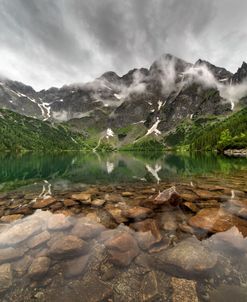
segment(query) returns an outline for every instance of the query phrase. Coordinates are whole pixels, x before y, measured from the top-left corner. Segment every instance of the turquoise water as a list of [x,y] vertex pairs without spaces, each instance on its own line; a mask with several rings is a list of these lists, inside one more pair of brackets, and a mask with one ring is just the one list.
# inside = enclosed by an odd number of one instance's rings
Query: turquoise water
[[114,153],[102,155],[103,154],[90,154],[86,155],[79,152],[70,152],[59,154],[35,154],[29,153],[21,155],[11,154],[0,154],[0,191],[7,191],[46,180],[50,182],[62,182],[70,185],[79,183],[92,184],[112,184],[134,182],[158,182],[164,180],[174,181],[198,175],[202,176],[219,175],[223,178],[228,175],[247,171],[247,159],[221,157],[213,154],[177,154],[173,153],[161,154],[146,154]]

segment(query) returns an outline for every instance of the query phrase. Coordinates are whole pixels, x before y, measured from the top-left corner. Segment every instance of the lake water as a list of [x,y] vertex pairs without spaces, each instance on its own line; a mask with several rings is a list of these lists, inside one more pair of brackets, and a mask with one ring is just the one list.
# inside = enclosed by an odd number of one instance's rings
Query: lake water
[[77,151],[59,154],[0,154],[0,301],[80,301],[85,302],[114,301],[158,301],[247,301],[247,159],[222,157],[211,154],[141,154],[119,153],[86,155]]

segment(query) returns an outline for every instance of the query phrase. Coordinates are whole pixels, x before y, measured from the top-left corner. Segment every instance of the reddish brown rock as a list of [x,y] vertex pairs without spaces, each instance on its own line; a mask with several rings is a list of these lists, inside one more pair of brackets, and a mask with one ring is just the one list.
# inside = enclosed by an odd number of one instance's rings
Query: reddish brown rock
[[118,204],[116,205],[111,204],[107,205],[105,209],[116,222],[116,223],[120,224],[128,221],[128,219],[122,215],[122,212],[124,209],[125,208]]
[[4,223],[10,223],[20,219],[23,218],[23,215],[19,214],[15,214],[11,215],[8,215],[1,217],[0,221]]
[[75,200],[79,201],[84,204],[86,205],[91,204],[91,195],[92,194],[83,192],[78,194],[73,194],[71,198]]
[[199,196],[192,192],[183,192],[185,193],[181,193],[180,195],[183,200],[190,202],[194,202],[199,199]]
[[186,203],[182,203],[184,204],[182,205],[191,211],[195,213],[199,211],[199,209],[195,203],[191,202],[184,202]]
[[161,205],[165,204],[169,205],[176,206],[182,201],[181,197],[176,190],[176,188],[174,187],[170,187],[172,188],[167,189],[160,193],[158,195],[154,200],[153,203],[157,205]]
[[88,244],[84,241],[75,236],[71,235],[65,235],[61,237],[60,237],[52,243],[52,244],[49,251],[50,255],[55,258],[60,258],[73,257],[78,255],[87,253],[89,248]]
[[104,198],[106,202],[113,203],[119,203],[124,201],[123,197],[119,194],[111,193],[113,194],[106,194]]
[[103,199],[94,199],[92,202],[92,206],[99,207],[100,207],[104,205],[106,201]]
[[121,232],[123,233],[118,234],[114,237],[106,241],[105,244],[107,250],[110,256],[110,260],[115,264],[121,266],[129,266],[132,261],[139,253],[139,249],[135,239],[134,240],[133,236],[126,232]]
[[133,192],[123,192],[120,194],[124,197],[131,197],[135,195]]
[[70,207],[78,205],[78,202],[74,201],[76,200],[69,199],[65,199],[63,202],[64,206],[69,207]]
[[212,191],[200,189],[196,189],[195,192],[199,197],[201,199],[207,200],[209,199],[214,200],[212,199],[217,199],[217,200],[221,198],[222,194],[223,193],[220,193]]
[[200,228],[213,233],[219,232],[223,232],[227,230],[233,226],[233,219],[232,215],[221,209],[212,208],[210,209],[204,209],[200,211],[194,216],[189,219],[188,223],[193,227]]
[[162,237],[159,230],[157,223],[154,219],[146,219],[146,220],[130,224],[130,227],[137,231],[138,232],[148,232],[150,231],[157,241],[158,243],[162,238]]
[[57,200],[56,199],[52,197],[50,197],[43,199],[39,199],[34,203],[32,207],[35,209],[40,209],[51,206],[53,204],[57,202]]
[[152,210],[148,208],[141,207],[135,206],[136,207],[129,208],[125,210],[122,211],[122,215],[127,218],[132,219],[138,220],[147,218],[149,216],[152,214]]
[[143,250],[148,250],[155,244],[159,242],[160,242],[161,239],[157,238],[153,235],[151,231],[146,231],[148,232],[137,232],[135,235],[135,239],[136,237],[139,247]]
[[218,208],[220,207],[220,203],[216,200],[199,200],[201,201],[197,201],[196,204],[197,208],[201,209],[208,208]]

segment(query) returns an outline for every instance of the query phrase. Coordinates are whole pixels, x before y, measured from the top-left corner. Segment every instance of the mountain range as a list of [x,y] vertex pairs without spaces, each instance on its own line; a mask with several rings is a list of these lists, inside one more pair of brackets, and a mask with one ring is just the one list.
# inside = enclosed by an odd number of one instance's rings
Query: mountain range
[[[116,147],[137,143],[144,138],[151,137],[163,141],[164,137],[171,134],[184,121],[193,121],[202,117],[225,117],[247,104],[247,65],[244,61],[242,65],[234,74],[224,68],[218,67],[206,61],[200,60],[193,64],[168,54],[164,54],[148,68],[133,69],[121,77],[114,72],[107,72],[90,83],[66,85],[60,88],[53,88],[36,92],[33,88],[22,83],[2,78],[0,80],[0,108],[5,109],[48,123],[66,125],[74,131],[94,140],[98,142],[106,137],[111,139]],[[111,135],[107,135],[111,129]]]

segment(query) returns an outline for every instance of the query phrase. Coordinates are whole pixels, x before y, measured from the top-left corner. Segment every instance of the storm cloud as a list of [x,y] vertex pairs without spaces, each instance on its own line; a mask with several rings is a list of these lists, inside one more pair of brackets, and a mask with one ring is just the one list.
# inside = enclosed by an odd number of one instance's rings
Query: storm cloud
[[48,88],[52,86],[62,86],[63,84],[87,82],[99,76],[106,71],[112,70],[121,75],[136,67],[149,67],[152,62],[164,53],[171,53],[183,59],[193,63],[199,58],[207,60],[214,64],[225,67],[233,73],[246,57],[247,41],[247,21],[246,17],[247,5],[247,0],[115,0],[0,0],[0,74],[14,80],[18,80],[31,85],[36,89]]

